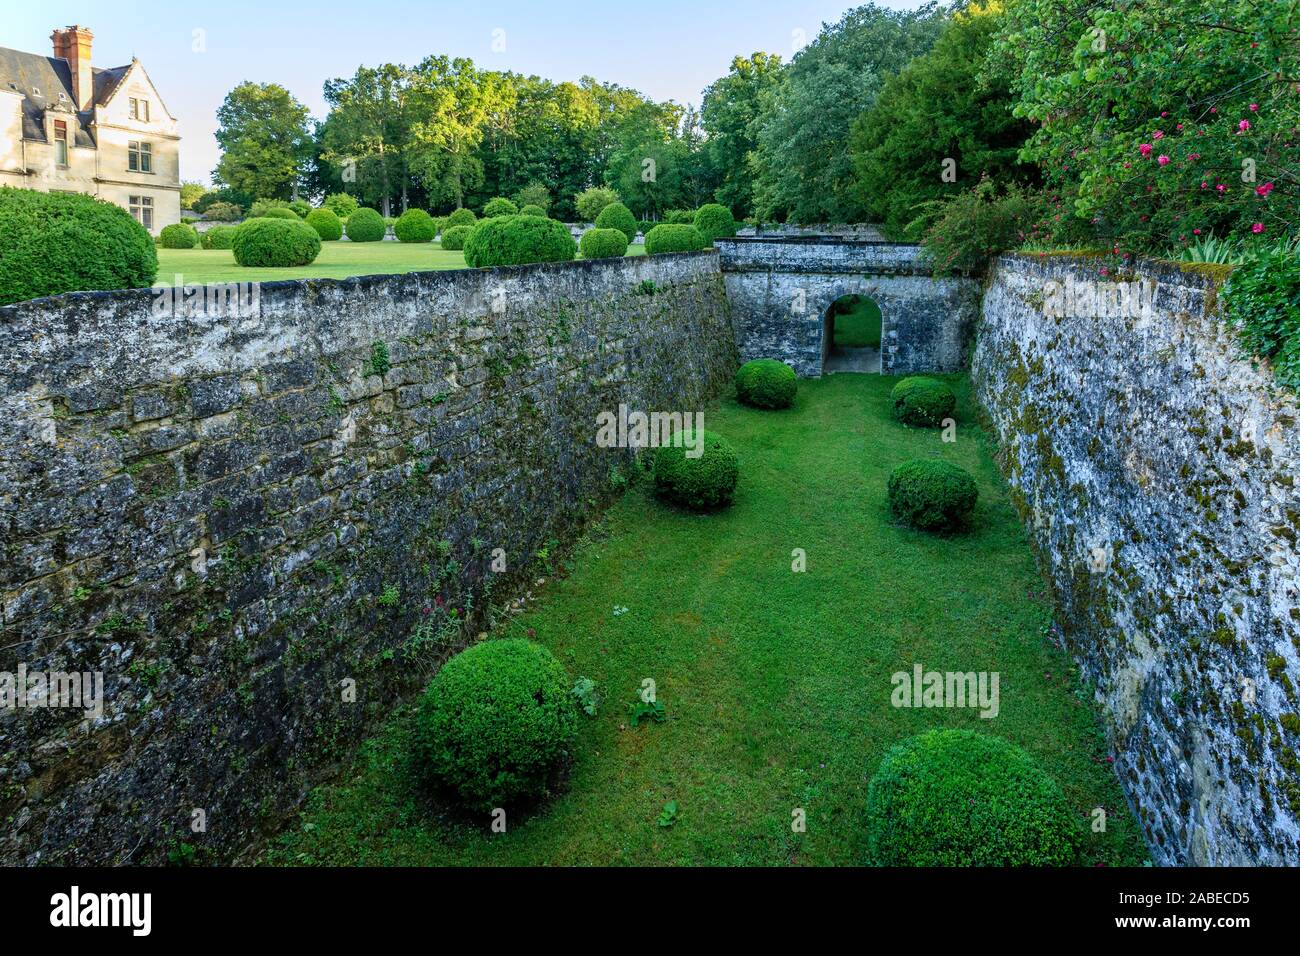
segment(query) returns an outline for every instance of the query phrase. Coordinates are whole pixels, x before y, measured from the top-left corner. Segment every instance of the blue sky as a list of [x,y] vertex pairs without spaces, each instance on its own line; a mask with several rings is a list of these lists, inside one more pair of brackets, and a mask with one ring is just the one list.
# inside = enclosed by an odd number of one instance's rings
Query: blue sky
[[[702,89],[726,72],[732,56],[763,50],[789,57],[801,34],[811,40],[825,21],[833,22],[855,4],[837,0],[664,0],[600,4],[588,0],[419,2],[415,0],[319,0],[315,2],[229,0],[200,4],[177,0],[46,0],[40,4],[0,0],[0,46],[49,54],[52,29],[79,22],[94,32],[93,64],[116,67],[138,55],[182,129],[182,177],[207,182],[218,157],[214,114],[228,90],[244,80],[281,83],[319,117],[325,112],[321,86],[328,77],[352,75],[358,65],[390,62],[413,64],[431,52],[472,58],[480,67],[538,75],[555,80],[576,80],[584,74],[635,88],[657,99],[699,104]],[[916,9],[923,0],[877,0],[896,9]],[[201,31],[206,51],[195,52],[195,31]]]

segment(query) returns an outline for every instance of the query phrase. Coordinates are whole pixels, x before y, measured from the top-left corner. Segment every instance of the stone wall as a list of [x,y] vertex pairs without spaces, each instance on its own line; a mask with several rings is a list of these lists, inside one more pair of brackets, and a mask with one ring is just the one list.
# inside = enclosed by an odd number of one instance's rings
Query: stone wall
[[728,297],[731,302],[742,359],[775,358],[789,362],[801,376],[820,376],[826,349],[826,312],[836,299],[854,293],[875,299],[882,312],[881,364],[883,373],[948,372],[965,367],[969,342],[979,305],[979,282],[964,278],[932,278],[917,246],[820,236],[807,238],[758,238],[718,240]]
[[[1001,462],[1043,567],[1058,595],[1063,636],[1094,689],[1107,721],[1119,773],[1158,863],[1211,865],[1300,864],[1300,704],[1295,687],[1300,680],[1300,488],[1300,428],[1295,397],[1276,387],[1269,371],[1241,358],[1223,317],[1214,280],[1167,265],[1140,264],[1135,276],[1103,276],[1096,261],[1011,257],[998,261],[984,299],[972,369],[975,388],[1001,441]],[[1062,310],[1062,290],[1087,291],[1099,280],[1101,292],[1115,292],[1114,281],[1143,283],[1101,309],[1078,295]]]
[[0,712],[0,863],[156,863],[180,843],[198,847],[201,861],[231,860],[277,823],[394,703],[421,687],[453,644],[482,626],[485,608],[505,601],[539,573],[539,554],[570,540],[610,487],[611,470],[628,464],[627,452],[595,447],[596,415],[606,409],[698,410],[732,380],[737,353],[716,252],[328,281],[275,282],[256,287],[256,315],[172,315],[152,292],[80,293],[0,309],[0,672],[103,673],[103,713],[33,706]]

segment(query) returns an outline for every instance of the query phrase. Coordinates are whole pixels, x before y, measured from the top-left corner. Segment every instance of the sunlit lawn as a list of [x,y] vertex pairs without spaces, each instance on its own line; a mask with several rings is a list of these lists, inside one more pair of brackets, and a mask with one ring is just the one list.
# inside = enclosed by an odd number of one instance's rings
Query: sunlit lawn
[[[605,699],[596,718],[584,719],[568,790],[533,812],[512,816],[502,835],[429,798],[414,782],[406,759],[411,709],[403,708],[367,745],[352,771],[317,792],[268,857],[278,863],[451,865],[458,864],[859,864],[864,858],[863,810],[868,780],[890,745],[935,726],[975,728],[1025,746],[1060,783],[1087,837],[1084,864],[1138,864],[1147,857],[1073,667],[1047,636],[1053,613],[983,432],[973,422],[965,378],[950,378],[961,396],[963,421],[954,444],[943,444],[937,432],[904,428],[889,417],[891,378],[841,375],[803,383],[794,409],[760,412],[726,400],[706,414],[708,425],[736,445],[744,471],[731,508],[701,517],[655,501],[644,482],[631,487],[529,610],[501,630],[503,635],[533,634],[578,675],[595,678]],[[972,470],[982,493],[973,529],[945,539],[898,527],[887,512],[886,479],[895,464],[914,456],[943,457]],[[968,709],[896,709],[890,705],[891,675],[916,664],[939,671],[998,671],[1002,710],[993,720]],[[626,709],[645,677],[655,679],[668,722],[629,727]],[[1110,814],[1105,833],[1090,832],[1090,812],[1101,804]],[[655,822],[669,800],[679,806],[679,819],[668,829]],[[807,811],[807,833],[791,832],[796,807]],[[793,549],[806,551],[807,571],[792,572]]]
[[[285,268],[244,268],[236,263],[230,250],[184,250],[158,249],[159,267],[157,284],[177,285],[216,282],[246,282],[309,278],[345,278],[353,276],[458,269],[467,268],[461,251],[444,251],[438,243],[426,244],[393,242],[355,243],[337,241],[324,243],[316,261],[308,266]],[[644,255],[644,246],[636,245],[629,248],[628,255]]]

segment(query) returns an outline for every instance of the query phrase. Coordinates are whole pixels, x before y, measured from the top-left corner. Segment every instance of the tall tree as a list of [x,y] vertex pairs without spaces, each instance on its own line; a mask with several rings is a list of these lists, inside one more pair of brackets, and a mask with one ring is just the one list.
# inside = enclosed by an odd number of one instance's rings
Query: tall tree
[[758,146],[759,122],[763,116],[768,98],[781,86],[783,71],[780,56],[757,51],[748,57],[736,56],[727,75],[717,80],[704,92],[701,115],[702,124],[708,135],[706,151],[709,164],[717,181],[716,200],[741,216],[750,216],[754,207],[753,184],[754,156]]
[[215,136],[224,153],[212,175],[216,183],[261,198],[287,199],[295,196],[302,172],[313,151],[308,110],[281,85],[244,82],[230,92],[217,112],[218,128]]
[[404,66],[384,64],[376,68],[360,67],[351,79],[335,79],[325,82],[324,95],[332,109],[321,131],[322,157],[339,170],[345,187],[366,202],[379,204],[384,216],[391,216],[391,203],[395,192],[400,193],[402,209],[408,208],[408,172],[412,135],[412,73]]

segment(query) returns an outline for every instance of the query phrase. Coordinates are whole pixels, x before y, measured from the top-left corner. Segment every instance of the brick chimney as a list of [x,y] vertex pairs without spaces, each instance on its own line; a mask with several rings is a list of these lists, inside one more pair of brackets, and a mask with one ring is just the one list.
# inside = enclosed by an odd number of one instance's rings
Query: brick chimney
[[76,25],[72,25],[63,30],[56,30],[51,37],[53,44],[53,55],[57,58],[63,58],[68,61],[71,73],[73,94],[79,111],[92,108],[93,90],[93,82],[91,56],[93,34],[89,29]]

